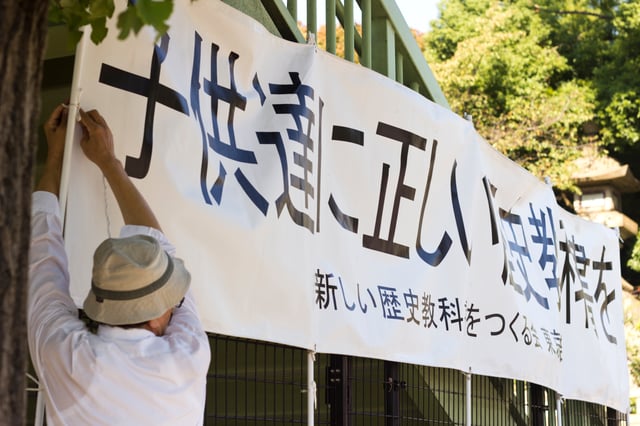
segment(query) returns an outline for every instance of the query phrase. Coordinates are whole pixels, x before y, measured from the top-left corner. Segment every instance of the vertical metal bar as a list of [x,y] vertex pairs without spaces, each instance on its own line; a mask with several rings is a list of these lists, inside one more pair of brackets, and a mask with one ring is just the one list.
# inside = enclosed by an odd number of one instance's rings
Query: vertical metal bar
[[44,425],[44,397],[42,392],[42,388],[38,381],[38,386],[36,402],[36,407],[34,421],[34,426],[40,426]]
[[309,40],[309,33],[317,34],[317,0],[307,0],[307,40]]
[[349,389],[350,383],[349,378],[350,374],[349,367],[349,356],[340,356],[341,376],[341,400],[340,404],[342,408],[341,419],[342,423],[341,424],[346,426],[350,424],[348,415],[350,407],[349,394]]
[[372,62],[372,13],[371,0],[361,0],[360,5],[362,13],[362,43],[360,63],[367,68],[371,68]]
[[[268,400],[267,395],[270,393],[268,387],[269,384],[267,379],[267,375],[268,367],[267,369],[268,348],[262,344],[264,351],[262,371],[263,376],[264,390],[264,409],[266,413],[268,405]],[[264,419],[264,412],[262,415]],[[257,418],[257,412],[256,415]]]
[[[472,389],[472,396],[475,396],[476,404],[472,403],[472,407],[477,404],[480,411],[488,411],[487,418],[496,423],[496,419],[500,419],[498,410],[485,410],[485,403],[481,400],[485,394],[488,400],[486,406],[493,408],[495,408],[491,405],[495,405],[495,396],[492,391],[495,392],[497,385],[492,383],[488,376],[479,376],[476,381],[481,381],[482,385],[480,388]],[[474,401],[473,397],[471,401]]]
[[329,362],[329,371],[327,387],[329,388],[330,420],[331,425],[342,426],[348,424],[348,396],[347,388],[348,384],[347,361],[347,356],[331,355]]
[[297,0],[288,0],[287,3],[287,8],[289,12],[293,18],[296,22],[298,21],[297,12]]
[[84,53],[89,42],[88,26],[82,27],[83,35],[76,48],[72,85],[71,89],[64,150],[59,192],[60,216],[63,222],[63,230],[66,219],[66,210],[70,173],[72,147],[76,146],[73,142],[75,135],[77,116],[79,113],[81,93],[83,89],[80,86],[80,77],[84,68]]
[[309,350],[307,353],[307,422],[308,426],[314,426],[314,415],[316,396],[316,384],[314,379],[315,357],[315,351]]
[[[301,417],[302,413],[298,413],[298,406],[297,402],[300,397],[300,389],[302,389],[301,385],[296,395],[297,384],[302,385],[303,377],[297,375],[298,368],[297,357],[298,351],[292,348],[291,359],[289,363],[289,370],[291,378],[290,395],[290,410],[292,414],[291,417],[296,420],[300,419],[302,421]],[[301,375],[305,372],[305,369],[299,370]],[[307,352],[303,352],[305,356]]]
[[[315,382],[315,356],[314,354],[312,369],[314,389],[306,389],[310,394],[312,390],[314,395],[313,399],[314,403],[314,407],[313,414],[315,420],[315,410],[316,406],[315,401],[316,401]],[[304,367],[308,365],[308,353],[304,352],[300,359],[300,363],[301,371],[304,371]],[[303,415],[306,405],[307,407],[308,402],[301,398],[300,411]],[[308,381],[308,376],[307,379]],[[308,413],[307,416],[308,418]]]
[[419,373],[423,372],[425,367],[419,366],[421,367],[416,366],[414,375],[413,382],[417,384],[417,394],[419,403],[419,412],[422,413],[421,420],[424,420],[425,412],[424,390],[422,377],[424,376]]
[[[457,376],[454,370],[446,369],[442,369],[441,375],[446,382],[440,382],[443,383],[452,383],[456,380]],[[459,401],[455,392],[450,392],[447,396],[447,403],[449,407],[449,410],[454,410],[456,406],[456,402]],[[460,403],[459,411],[464,417],[464,412],[462,411],[466,408]],[[449,385],[442,385],[445,386],[451,386]],[[394,72],[395,74],[395,67]]]
[[401,383],[405,376],[404,369],[404,364],[398,364],[398,374],[397,378],[398,386],[394,391],[397,393],[398,407],[398,414],[399,422],[402,422],[403,417],[404,413],[403,400],[401,393],[401,388],[402,390]]
[[396,50],[395,41],[395,32],[392,24],[387,18],[381,17],[375,17],[372,21],[372,42],[376,47],[375,56],[372,57],[372,69],[394,80],[395,80],[395,54]]
[[223,397],[224,403],[223,408],[224,416],[227,417],[228,415],[228,408],[227,404],[228,398],[227,399],[228,387],[228,370],[227,366],[228,352],[228,346],[229,342],[228,339],[225,339],[224,344],[224,353],[222,359],[224,364],[223,373],[224,393]]
[[[244,418],[247,419],[248,417],[249,393],[250,382],[249,379],[249,362],[250,358],[248,355],[250,344],[245,341],[244,348],[245,358],[244,379],[245,383],[244,390]],[[253,385],[255,391],[255,381]]]
[[[274,377],[274,384],[276,391],[280,390],[282,400],[281,403],[282,416],[284,417],[286,410],[286,377],[285,362],[287,351],[288,351],[286,347],[282,347],[274,346],[274,352],[276,353],[276,357],[274,361],[274,371],[280,371],[281,376],[280,381],[281,385],[278,387],[278,377]],[[280,361],[278,357],[278,353],[281,353],[281,357],[282,361]],[[278,418],[277,414],[274,418]]]
[[219,339],[219,335],[214,335],[213,340],[213,344],[211,350],[211,359],[209,368],[213,377],[212,381],[211,379],[213,393],[212,404],[213,417],[217,416],[217,399],[218,383],[219,381],[217,377],[217,358]]
[[336,54],[336,21],[335,17],[336,9],[336,0],[326,0],[326,48],[329,53]]
[[[257,416],[258,398],[259,391],[258,386],[258,373],[259,367],[258,363],[259,361],[259,357],[258,344],[252,344],[254,356],[254,367],[253,365],[254,371],[253,378],[254,392],[254,396],[252,400],[253,402],[253,413],[254,417]],[[247,399],[247,408],[249,405]]]
[[[491,424],[492,418],[491,418],[493,410],[487,410],[484,403],[480,402],[477,404],[472,404],[471,409],[473,419],[473,410],[475,409],[476,416],[484,418],[484,424]],[[489,396],[489,386],[488,381],[486,376],[479,376],[476,381],[477,385],[476,398],[478,399],[483,395]],[[465,380],[468,380],[470,376],[470,372],[468,375],[465,375]],[[492,403],[489,401],[485,404],[489,405]],[[467,393],[465,391],[465,396]],[[472,400],[474,398],[469,398]],[[473,394],[473,388],[472,391]]]
[[557,426],[562,426],[562,405],[563,403],[561,394],[557,393],[556,396],[556,404],[557,422]]
[[235,397],[234,406],[235,417],[238,418],[238,400],[239,402],[238,387],[238,347],[240,343],[237,339],[234,343],[234,362],[233,366],[234,376],[233,374],[234,380],[234,393]]
[[[269,409],[272,411],[270,412],[275,413],[277,409],[277,397],[276,376],[276,370],[277,366],[276,363],[276,359],[277,355],[275,346],[267,345],[267,349],[272,349],[271,353],[272,358],[271,365],[266,371],[272,374],[266,378],[269,380],[269,384],[271,387],[272,402],[273,404]],[[270,417],[273,419],[274,415],[273,413]]]
[[438,390],[440,394],[443,401],[442,403],[444,407],[445,405],[448,413],[449,411],[450,413],[450,405],[448,395],[443,392],[442,389],[442,375],[444,370],[438,368],[434,371],[435,379],[436,377],[436,382],[438,386]]
[[[497,422],[501,422],[502,418],[499,413],[504,412],[499,409],[499,405],[498,400],[495,394],[499,388],[502,384],[502,379],[496,379],[497,383],[496,385],[492,386],[490,379],[486,376],[483,379],[485,386],[485,392],[490,401],[488,405],[492,406],[494,414],[493,413],[494,418]],[[477,401],[482,397],[481,393],[479,398],[475,400],[479,403],[481,402]],[[474,405],[479,405],[478,403]]]
[[607,426],[616,426],[619,424],[618,419],[617,411],[610,407],[606,407],[604,408],[606,421]]
[[344,24],[344,56],[347,61],[354,62],[354,47],[355,43],[354,24],[354,0],[344,0],[345,11]]
[[396,59],[396,81],[400,83],[400,84],[404,84],[404,72],[403,74],[404,60],[403,56],[398,50],[395,55]]
[[530,408],[531,420],[532,426],[544,426],[544,391],[542,386],[532,383],[530,385]]
[[288,365],[290,369],[292,366],[286,361],[289,359],[289,355],[293,349],[288,348],[283,346],[282,351],[282,396],[282,413],[284,418],[287,412],[287,374],[290,372],[286,369]]
[[[374,391],[370,386],[367,387],[363,380],[360,380],[360,387],[362,391],[363,397],[360,398],[360,412],[363,412],[364,405],[364,401],[374,398],[367,398],[367,388],[369,395],[374,395]],[[380,367],[382,361],[377,360],[374,362],[368,362],[370,372],[368,377],[380,377]],[[380,417],[380,407],[382,407],[382,415],[384,419],[384,406],[385,390],[382,393],[382,401],[380,401],[380,393],[375,393],[377,395],[376,399],[375,412],[376,416]],[[369,425],[377,425],[379,422],[371,415]],[[363,364],[363,372],[366,366],[363,359],[359,357],[359,361]],[[384,365],[382,368],[382,376],[385,380],[384,369]],[[373,383],[369,383],[371,386]]]
[[471,368],[468,373],[466,372],[464,373],[465,377],[465,411],[466,415],[465,426],[471,426],[471,407],[472,409],[471,402]]
[[399,395],[397,383],[398,383],[398,362],[384,361],[384,375],[387,385],[385,396],[385,415],[386,419],[385,424],[387,426],[399,426]]

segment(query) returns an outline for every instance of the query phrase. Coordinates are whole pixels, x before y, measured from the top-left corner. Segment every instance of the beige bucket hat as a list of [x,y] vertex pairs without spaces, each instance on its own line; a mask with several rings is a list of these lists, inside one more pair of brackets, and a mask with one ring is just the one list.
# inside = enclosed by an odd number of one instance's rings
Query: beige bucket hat
[[123,238],[109,238],[100,244],[94,254],[91,289],[85,299],[83,307],[88,317],[97,322],[112,325],[138,324],[159,317],[172,307],[177,305],[184,296],[190,284],[190,274],[185,268],[182,260],[172,257],[163,250],[157,240],[147,235],[136,235]]

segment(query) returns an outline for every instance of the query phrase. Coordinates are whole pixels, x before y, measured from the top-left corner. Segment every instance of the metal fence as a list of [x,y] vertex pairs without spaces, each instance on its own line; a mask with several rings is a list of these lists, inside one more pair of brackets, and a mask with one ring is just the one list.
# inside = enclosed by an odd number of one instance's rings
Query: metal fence
[[578,401],[567,401],[563,406],[563,425],[578,426],[608,426],[627,425],[626,417],[625,415],[610,408],[594,404]]
[[[353,426],[465,426],[467,420],[465,407],[470,397],[470,424],[476,426],[627,426],[626,415],[604,406],[580,401],[564,401],[561,405],[561,425],[557,421],[558,396],[554,391],[534,384],[508,379],[466,374],[452,369],[429,367],[364,358],[317,353],[314,364],[314,379],[316,386],[314,417],[314,425]],[[308,424],[308,351],[301,349],[277,344],[216,335],[209,335],[212,356],[207,381],[207,399],[205,409],[205,424],[222,426],[267,425],[279,426]],[[40,424],[36,419],[36,392],[28,392],[28,409],[27,424]],[[37,391],[37,384],[28,390]]]
[[[457,370],[421,366],[364,358],[317,353],[314,364],[314,378],[317,388],[314,415],[314,425],[382,426],[431,425],[463,426],[467,423],[466,398],[470,398],[470,422],[475,426],[627,426],[626,416],[606,407],[579,401],[566,401],[561,404],[561,425],[557,421],[558,395],[553,391],[534,384],[508,379],[466,374]],[[208,379],[205,424],[230,426],[249,425],[292,425],[307,424],[308,416],[307,351],[293,347],[216,335],[210,335],[212,358]]]
[[[354,61],[357,57],[361,65],[374,70],[408,87],[440,105],[448,108],[448,102],[435,78],[394,0],[260,0],[261,5],[269,16],[269,23],[276,26],[283,39],[302,43],[307,40],[298,27],[298,21],[306,27],[306,37],[311,33],[317,34],[318,16],[324,15],[326,25],[324,37],[326,50],[334,55],[341,47],[345,60]],[[247,14],[254,8],[256,2],[251,0],[223,0]],[[338,46],[338,22],[343,32],[342,46]],[[298,6],[305,3],[306,16],[298,15]],[[261,16],[253,16],[260,21]]]
[[307,423],[307,380],[307,354],[304,350],[268,343],[256,342],[213,335],[210,339],[211,345],[211,361],[207,384],[207,400],[205,410],[205,424],[232,426],[249,425],[291,425]]

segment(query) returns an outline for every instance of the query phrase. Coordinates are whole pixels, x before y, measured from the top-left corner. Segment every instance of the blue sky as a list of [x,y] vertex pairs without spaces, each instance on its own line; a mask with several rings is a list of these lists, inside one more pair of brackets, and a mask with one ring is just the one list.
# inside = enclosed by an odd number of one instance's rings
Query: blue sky
[[[422,32],[426,32],[429,28],[429,22],[437,17],[438,13],[437,6],[439,0],[395,0],[398,6],[409,26]],[[325,13],[324,15],[325,5],[323,0],[317,1],[318,9],[318,26],[324,25]],[[306,21],[306,0],[298,0],[298,12],[299,20]],[[355,14],[358,16],[359,12]]]

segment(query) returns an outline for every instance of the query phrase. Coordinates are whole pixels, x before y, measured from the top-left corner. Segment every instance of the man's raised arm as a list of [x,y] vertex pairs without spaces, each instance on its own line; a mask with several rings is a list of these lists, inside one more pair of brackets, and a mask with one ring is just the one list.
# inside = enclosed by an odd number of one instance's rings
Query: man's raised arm
[[80,110],[81,119],[80,123],[83,129],[83,134],[80,143],[85,155],[101,170],[112,190],[120,208],[125,224],[146,226],[161,230],[160,224],[145,199],[133,184],[122,164],[115,156],[114,151],[113,136],[105,120],[95,109],[87,112]]

